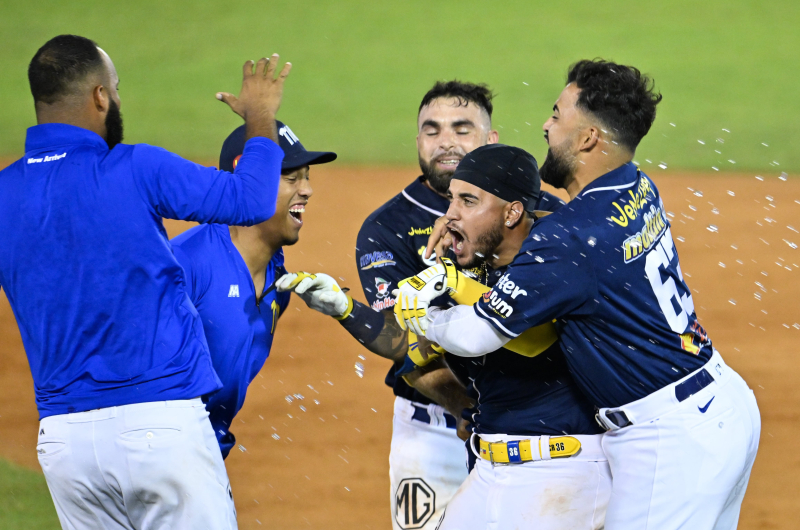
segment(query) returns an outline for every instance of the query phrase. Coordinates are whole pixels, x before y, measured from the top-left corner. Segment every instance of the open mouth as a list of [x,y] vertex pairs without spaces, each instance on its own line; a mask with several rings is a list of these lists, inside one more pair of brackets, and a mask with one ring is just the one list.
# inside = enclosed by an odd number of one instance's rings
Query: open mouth
[[462,255],[464,244],[465,238],[457,229],[453,228],[448,228],[448,230],[452,239],[452,249],[454,253],[458,256]]
[[303,204],[296,204],[291,206],[289,210],[289,215],[298,226],[301,226],[303,223],[302,217],[305,209]]

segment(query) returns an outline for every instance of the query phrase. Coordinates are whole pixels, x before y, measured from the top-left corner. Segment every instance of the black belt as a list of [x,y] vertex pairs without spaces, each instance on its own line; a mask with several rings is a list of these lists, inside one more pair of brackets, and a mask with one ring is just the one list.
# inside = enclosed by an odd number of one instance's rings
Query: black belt
[[[412,416],[412,419],[428,424],[431,424],[431,417],[428,412],[426,407],[413,404],[414,412]],[[455,429],[457,426],[457,420],[450,414],[446,412],[443,414],[447,428]]]
[[[706,369],[702,369],[694,375],[675,386],[675,395],[678,402],[682,402],[706,387],[715,380]],[[616,411],[606,411],[605,415],[608,420],[615,425],[620,428],[626,427],[632,424],[632,423],[623,410]]]

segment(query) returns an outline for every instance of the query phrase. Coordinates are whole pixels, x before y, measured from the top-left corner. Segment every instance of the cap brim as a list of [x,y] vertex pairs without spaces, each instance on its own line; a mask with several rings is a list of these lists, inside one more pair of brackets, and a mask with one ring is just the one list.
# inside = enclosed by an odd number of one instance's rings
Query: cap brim
[[285,158],[282,163],[282,170],[299,168],[304,166],[328,163],[337,159],[337,154],[332,152],[324,152],[304,151],[292,156]]

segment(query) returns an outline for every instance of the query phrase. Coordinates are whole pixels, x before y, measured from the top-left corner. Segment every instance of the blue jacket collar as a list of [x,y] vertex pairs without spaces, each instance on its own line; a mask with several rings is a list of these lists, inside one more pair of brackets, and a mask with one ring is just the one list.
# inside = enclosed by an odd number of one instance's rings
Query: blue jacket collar
[[594,180],[581,191],[578,198],[596,191],[615,190],[620,190],[635,185],[638,179],[638,169],[636,165],[630,162],[613,170]]
[[26,141],[25,146],[26,153],[37,150],[53,148],[60,146],[84,144],[94,146],[107,151],[108,146],[105,140],[95,133],[83,128],[71,125],[59,123],[48,123],[34,126],[27,129]]
[[440,196],[425,185],[420,177],[404,189],[402,193],[412,202],[434,213],[444,215],[449,207],[449,201],[445,198]]

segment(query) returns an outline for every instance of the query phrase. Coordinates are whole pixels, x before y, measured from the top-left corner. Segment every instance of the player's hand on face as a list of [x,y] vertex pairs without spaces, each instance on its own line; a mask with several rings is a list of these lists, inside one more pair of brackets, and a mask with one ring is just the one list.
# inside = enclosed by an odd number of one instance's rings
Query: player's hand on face
[[398,283],[398,288],[393,291],[395,298],[394,312],[396,320],[403,330],[409,329],[418,336],[424,336],[429,322],[428,317],[428,309],[431,301],[447,292],[448,286],[447,272],[444,265],[438,264],[421,272],[417,275],[403,280]]
[[428,241],[424,254],[424,259],[429,259],[434,251],[437,263],[441,263],[441,258],[452,245],[452,238],[447,227],[448,220],[445,215],[435,221],[433,229]]
[[274,54],[269,58],[262,58],[256,63],[248,60],[243,67],[243,78],[242,87],[238,98],[231,93],[223,92],[217,92],[217,98],[229,105],[232,110],[247,121],[261,119],[274,119],[281,103],[284,83],[293,65],[287,62],[276,77],[275,73],[279,62],[279,54]]
[[323,273],[311,274],[303,272],[285,274],[276,281],[276,288],[279,292],[292,291],[303,299],[308,307],[329,316],[339,317],[347,311],[350,301],[348,297],[333,278]]

